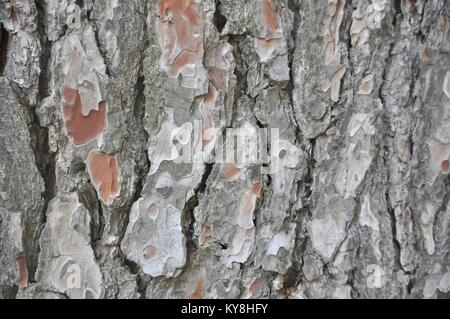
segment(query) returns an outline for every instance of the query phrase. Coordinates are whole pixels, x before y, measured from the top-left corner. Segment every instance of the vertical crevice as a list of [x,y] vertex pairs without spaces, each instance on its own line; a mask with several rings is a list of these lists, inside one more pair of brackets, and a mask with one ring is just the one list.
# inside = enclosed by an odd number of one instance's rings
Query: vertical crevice
[[0,23],[0,76],[2,76],[4,72],[4,69],[6,65],[7,61],[8,48],[9,42],[9,32],[4,28],[3,24]]
[[213,22],[216,27],[218,32],[221,33],[225,26],[227,22],[227,21],[226,17],[221,13],[220,8],[221,4],[220,0],[216,0],[216,5],[215,9]]
[[[139,52],[140,56],[138,77],[134,86],[134,103],[132,107],[132,111],[133,125],[130,124],[126,118],[128,128],[129,127],[135,132],[130,134],[136,136],[140,146],[141,157],[137,159],[135,166],[137,170],[136,173],[138,177],[135,188],[130,207],[126,207],[128,212],[123,222],[123,226],[118,243],[120,261],[121,265],[127,269],[131,274],[135,275],[137,288],[139,294],[141,299],[145,299],[148,285],[151,279],[141,271],[137,264],[127,258],[120,248],[128,227],[131,207],[134,203],[138,201],[142,194],[151,164],[149,159],[147,145],[148,145],[149,135],[146,129],[144,120],[145,116],[146,100],[145,92],[146,88],[146,82],[144,68],[144,63],[150,47],[150,41],[147,26],[147,22],[144,18],[143,25],[143,33],[141,41],[142,45]],[[148,8],[145,4],[143,17],[148,17]],[[99,43],[98,38],[96,43]]]
[[[36,242],[30,244],[34,252],[36,250],[36,259],[40,252],[39,239],[42,231],[46,223],[46,212],[50,201],[54,198],[56,191],[56,177],[55,173],[56,161],[56,154],[52,153],[49,146],[49,129],[41,126],[37,115],[35,111],[37,105],[28,105],[25,101],[26,107],[31,122],[29,126],[31,141],[31,146],[34,154],[36,165],[44,181],[45,191],[41,194],[44,201],[44,204],[41,212],[40,221],[40,226],[35,237]],[[49,94],[49,85],[50,79],[49,62],[51,54],[51,44],[48,40],[46,35],[47,13],[46,5],[42,0],[36,1],[37,13],[37,28],[41,47],[40,66],[41,72],[39,76],[38,87],[38,106]],[[29,269],[30,281],[33,282],[36,269],[37,269],[37,259],[29,263]]]
[[[133,118],[138,125],[132,129],[139,130],[142,144],[142,157],[140,160],[138,165],[135,166],[139,168],[137,173],[138,179],[132,200],[132,204],[138,201],[141,196],[150,167],[151,164],[149,159],[147,147],[149,138],[149,135],[144,126],[145,110],[146,103],[145,90],[146,86],[144,72],[144,61],[150,45],[148,34],[147,23],[145,20],[143,26],[143,45],[140,52],[139,71],[137,80],[134,87],[135,98],[132,113]],[[119,246],[123,239],[129,222],[129,216],[127,216],[124,224],[124,228],[119,241]],[[146,18],[148,9],[146,5],[144,8],[144,15]]]
[[186,267],[188,267],[190,263],[189,261],[191,256],[198,249],[196,241],[195,243],[194,224],[195,224],[194,211],[199,205],[199,199],[201,195],[205,192],[207,186],[207,182],[212,173],[214,166],[215,165],[211,163],[206,163],[205,170],[200,183],[196,189],[195,188],[194,194],[186,203],[183,212],[182,222],[183,228],[183,232],[185,236],[186,240],[187,258]]
[[51,74],[50,65],[51,56],[52,44],[48,39],[46,31],[46,27],[48,23],[47,4],[41,0],[37,0],[36,4],[38,15],[38,29],[41,47],[40,63],[40,67],[41,71],[39,77],[39,100],[41,101],[50,95],[50,90],[49,86]]
[[294,17],[293,23],[293,27],[291,33],[292,41],[292,45],[288,50],[289,72],[289,81],[287,86],[287,90],[290,102],[292,109],[292,119],[294,123],[297,130],[297,136],[301,135],[301,133],[297,119],[294,104],[295,106],[294,93],[293,95],[295,84],[295,76],[293,66],[294,68],[294,58],[296,47],[297,41],[298,31],[300,24],[300,7],[298,1],[294,0],[289,0],[288,4],[289,8],[293,13]]
[[[394,4],[394,10],[392,24],[394,34],[390,40],[387,59],[385,63],[382,76],[383,82],[379,87],[378,96],[385,111],[383,117],[383,124],[385,128],[383,132],[383,147],[384,149],[382,161],[386,171],[386,185],[391,185],[391,175],[389,169],[390,164],[389,161],[391,151],[389,143],[392,141],[392,131],[390,115],[386,108],[388,107],[383,93],[385,88],[387,75],[390,68],[391,68],[393,61],[393,53],[396,43],[396,39],[400,36],[399,17],[401,14],[401,0],[395,0]],[[390,218],[391,226],[392,243],[394,251],[394,266],[396,270],[402,269],[401,256],[401,244],[397,237],[397,220],[394,207],[393,207],[389,192],[389,186],[386,186],[385,195],[386,208]]]

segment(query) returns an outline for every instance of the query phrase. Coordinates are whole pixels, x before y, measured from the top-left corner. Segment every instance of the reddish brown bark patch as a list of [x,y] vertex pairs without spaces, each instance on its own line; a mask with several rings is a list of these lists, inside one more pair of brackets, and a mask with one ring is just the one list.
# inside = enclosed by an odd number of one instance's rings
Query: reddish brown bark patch
[[259,197],[262,189],[262,187],[260,183],[256,183],[254,184],[253,184],[251,189],[251,193],[256,196]]
[[242,212],[244,216],[248,216],[253,215],[257,198],[260,197],[261,190],[262,188],[260,183],[254,183],[250,189],[243,197],[241,202],[242,208]]
[[255,195],[252,194],[252,192],[248,192],[246,193],[245,193],[241,200],[242,210],[242,214],[247,217],[250,216],[252,216],[254,211],[255,205]]
[[10,18],[14,24],[18,24],[19,22],[19,18],[17,13],[13,8],[11,11]]
[[426,45],[425,45],[422,50],[421,52],[421,56],[422,60],[426,62],[430,60],[431,58],[431,52],[430,48]]
[[182,16],[188,21],[190,25],[194,26],[198,26],[199,20],[198,13],[193,6],[193,0],[160,0],[160,17],[164,18],[170,14],[178,18]]
[[215,68],[211,68],[208,72],[209,79],[214,87],[218,90],[225,90],[225,73],[223,70],[213,67]]
[[230,181],[232,180],[241,173],[241,169],[237,168],[236,164],[232,163],[227,163],[225,164],[224,173],[224,179],[228,181]]
[[156,219],[159,213],[159,210],[157,205],[153,203],[153,204],[150,205],[148,209],[148,215],[152,220]]
[[158,36],[163,47],[162,59],[168,68],[167,73],[172,77],[177,77],[184,66],[190,64],[196,64],[197,61],[202,59],[203,54],[202,19],[197,6],[193,0],[160,0]]
[[18,285],[20,289],[27,288],[28,286],[28,271],[25,257],[24,256],[20,256],[16,258],[16,265],[19,273],[18,284]]
[[441,169],[443,173],[448,174],[450,171],[450,165],[449,160],[446,160],[441,163]]
[[204,98],[204,102],[210,104],[208,103],[213,103],[215,98],[215,95],[210,86],[208,93]]
[[251,285],[249,289],[249,290],[252,294],[253,295],[255,294],[259,286],[258,282],[257,281],[256,279]]
[[202,134],[203,138],[203,147],[207,146],[214,138],[214,124],[209,110],[214,107],[216,99],[217,93],[214,87],[210,85],[208,93],[204,98],[202,105],[200,107],[202,119],[202,126],[203,130]]
[[149,260],[155,257],[157,253],[157,251],[155,247],[153,246],[149,246],[145,249],[144,258],[145,260]]
[[101,199],[105,204],[109,205],[113,199],[119,195],[120,191],[118,162],[116,156],[110,156],[97,151],[91,151],[87,161],[88,170],[93,184],[97,191]]
[[189,295],[187,299],[201,299],[203,298],[204,290],[204,280],[203,278],[199,278],[196,283],[196,285],[194,291]]
[[264,22],[269,32],[273,32],[277,30],[279,26],[279,21],[277,15],[274,10],[271,3],[271,0],[263,0],[263,6]]
[[100,102],[98,106],[99,111],[91,110],[88,116],[82,115],[82,102],[78,90],[72,88],[66,87],[63,91],[64,104],[63,109],[63,115],[66,132],[72,143],[77,146],[86,144],[99,136],[104,130],[106,126],[106,102]]
[[103,264],[106,260],[110,251],[110,247],[100,242],[99,241],[96,245],[95,250],[95,254],[96,260],[99,264]]
[[208,243],[213,239],[212,235],[211,230],[209,227],[205,226],[204,227],[199,238],[199,245],[202,246],[206,245]]

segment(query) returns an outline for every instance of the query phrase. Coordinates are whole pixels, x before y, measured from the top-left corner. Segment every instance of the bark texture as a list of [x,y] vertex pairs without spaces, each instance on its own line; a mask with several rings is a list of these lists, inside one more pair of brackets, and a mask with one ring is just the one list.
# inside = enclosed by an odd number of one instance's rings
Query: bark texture
[[[102,0],[0,0],[0,298],[450,298],[450,0]],[[267,174],[263,162],[244,163],[216,161],[221,146],[234,139],[224,134],[232,127],[254,137],[260,129],[279,128],[279,149],[271,157],[281,164]],[[199,156],[198,149],[210,160],[179,163],[181,155]],[[193,144],[189,154],[179,154],[178,145]],[[200,138],[194,134],[198,123],[202,124]]]

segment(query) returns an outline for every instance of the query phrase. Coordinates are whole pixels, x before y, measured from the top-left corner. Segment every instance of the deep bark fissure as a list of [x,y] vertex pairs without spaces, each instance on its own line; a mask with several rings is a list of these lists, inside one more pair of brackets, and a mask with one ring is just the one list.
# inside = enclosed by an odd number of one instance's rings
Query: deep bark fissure
[[220,0],[215,0],[215,4],[214,21],[213,21],[215,26],[216,26],[218,32],[221,33],[227,22],[227,20],[225,16],[221,14],[220,10],[220,6],[221,4]]
[[[395,256],[395,264],[396,270],[402,269],[401,256],[401,245],[397,237],[397,221],[390,197],[389,191],[390,179],[391,179],[389,170],[386,168],[386,182],[385,199],[387,211],[389,215],[391,224],[392,245],[393,245]],[[386,128],[383,133],[384,137],[384,141],[388,141],[383,146],[384,151],[383,154],[383,159],[384,167],[389,167],[389,160],[391,152],[389,143],[392,139],[392,129],[390,123],[389,111],[387,109],[387,104],[383,93],[385,81],[383,84],[379,86],[378,96],[381,101],[384,110],[383,119],[383,123]],[[388,55],[383,72],[382,79],[386,81],[386,76],[392,64],[393,52],[396,42],[400,35],[399,15],[401,15],[401,1],[395,0],[394,6],[395,12],[393,17],[392,24],[394,30],[394,34],[390,40]]]
[[6,28],[4,28],[3,24],[0,23],[0,76],[2,76],[3,75],[5,66],[6,66],[8,53],[9,33]]

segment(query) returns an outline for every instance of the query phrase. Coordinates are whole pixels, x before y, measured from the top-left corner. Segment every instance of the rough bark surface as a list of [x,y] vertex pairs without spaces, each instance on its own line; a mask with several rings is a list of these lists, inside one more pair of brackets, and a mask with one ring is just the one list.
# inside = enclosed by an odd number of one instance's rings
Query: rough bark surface
[[[450,0],[109,0],[0,0],[0,298],[450,298]],[[216,161],[222,145],[234,139],[225,133],[232,127],[251,137],[262,129],[279,128],[279,149],[269,149],[272,161],[281,164],[271,171],[261,162]],[[183,154],[195,158],[201,153],[210,160],[180,163]],[[192,145],[188,155],[179,153],[179,145]],[[200,122],[202,134],[194,134]]]

